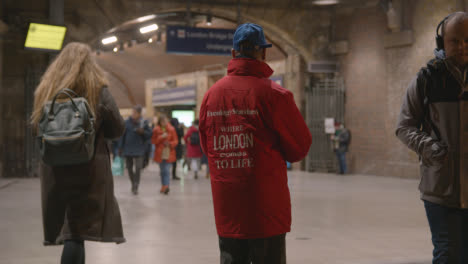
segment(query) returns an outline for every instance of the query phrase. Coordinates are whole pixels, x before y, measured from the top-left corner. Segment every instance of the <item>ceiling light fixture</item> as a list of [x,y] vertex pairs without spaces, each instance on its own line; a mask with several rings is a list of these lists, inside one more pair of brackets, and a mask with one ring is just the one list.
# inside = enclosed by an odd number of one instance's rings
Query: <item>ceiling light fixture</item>
[[151,20],[156,18],[156,15],[153,14],[153,15],[144,16],[137,19],[137,21],[141,23],[146,21]]
[[151,38],[149,38],[148,42],[151,43],[153,42],[153,39]]
[[118,47],[114,47],[113,52],[117,52],[118,51]]
[[118,40],[116,36],[113,36],[109,37],[102,39],[102,44],[106,45],[117,42]]
[[159,28],[157,24],[153,24],[140,28],[140,33],[144,34],[150,32],[158,30],[158,28]]
[[315,0],[311,2],[315,5],[335,5],[339,3],[339,0]]

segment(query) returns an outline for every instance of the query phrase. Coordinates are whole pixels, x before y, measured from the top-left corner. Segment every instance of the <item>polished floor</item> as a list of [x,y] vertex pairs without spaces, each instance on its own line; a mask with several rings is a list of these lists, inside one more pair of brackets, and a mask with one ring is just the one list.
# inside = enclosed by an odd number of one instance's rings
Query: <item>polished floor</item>
[[[431,246],[429,232],[423,208],[417,189],[417,181],[413,180],[354,175],[340,176],[332,174],[315,174],[299,172],[293,172],[289,175],[293,209],[293,231],[287,235],[288,264],[429,264],[431,260]],[[183,264],[187,263],[196,264],[219,263],[219,254],[213,214],[209,181],[204,178],[195,180],[189,172],[183,181],[173,183],[170,196],[159,195],[159,176],[157,167],[153,165],[144,172],[139,196],[130,195],[129,183],[126,177],[115,177],[116,193],[122,212],[127,243],[121,245],[93,243],[86,243],[87,264]],[[40,213],[39,184],[38,179],[19,179],[15,180],[0,180],[0,264],[57,264],[60,256],[61,247],[42,247],[42,225]]]

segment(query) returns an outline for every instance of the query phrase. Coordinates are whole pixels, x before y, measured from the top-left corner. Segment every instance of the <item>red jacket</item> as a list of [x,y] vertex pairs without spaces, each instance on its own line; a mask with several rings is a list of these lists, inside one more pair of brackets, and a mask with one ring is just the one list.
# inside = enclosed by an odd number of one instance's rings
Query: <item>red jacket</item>
[[164,143],[168,141],[170,148],[170,153],[169,158],[167,161],[168,163],[172,163],[176,161],[176,153],[175,149],[178,143],[178,139],[177,134],[174,128],[168,123],[165,129],[167,133],[167,137],[161,137],[164,133],[163,129],[160,126],[156,126],[153,131],[152,142],[155,146],[154,160],[159,163],[163,162],[162,161],[162,153],[165,146]]
[[231,60],[228,67],[228,75],[216,83],[205,95],[200,112],[200,131],[202,147],[209,160],[216,225],[219,236],[224,237],[252,239],[269,237],[289,232],[291,224],[291,208],[287,177],[286,161],[293,162],[299,161],[307,155],[311,142],[311,135],[294,101],[292,93],[269,79],[273,72],[266,63],[255,60],[242,58]]
[[190,127],[185,136],[184,139],[186,143],[187,153],[187,157],[190,158],[201,158],[203,155],[200,145],[193,145],[190,143],[190,139],[191,135],[195,132],[198,132],[198,129],[196,127],[192,126],[193,127]]

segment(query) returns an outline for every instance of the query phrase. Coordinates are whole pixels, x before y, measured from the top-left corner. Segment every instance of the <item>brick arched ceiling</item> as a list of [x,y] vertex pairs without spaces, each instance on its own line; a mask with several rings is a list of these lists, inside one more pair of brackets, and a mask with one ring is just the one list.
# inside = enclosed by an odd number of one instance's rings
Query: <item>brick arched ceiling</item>
[[[228,56],[174,55],[165,53],[165,39],[163,35],[160,43],[155,42],[135,44],[130,47],[126,47],[123,52],[101,51],[97,57],[98,62],[109,74],[109,78],[111,83],[110,88],[116,97],[118,105],[123,108],[131,107],[134,104],[145,104],[145,80],[152,78],[160,78],[182,73],[192,72],[201,70],[226,67],[230,59]],[[236,24],[220,19],[213,18],[211,27],[218,28],[235,28]],[[268,57],[269,60],[279,60],[285,58],[284,54],[276,47],[269,50]]]
[[[184,12],[189,5],[192,12],[205,13],[212,12],[214,16],[226,19],[218,19],[214,27],[221,26],[234,28],[238,12],[241,14],[240,22],[257,22],[263,25],[267,36],[281,50],[273,50],[270,59],[284,58],[283,50],[288,54],[300,54],[305,61],[313,59],[322,59],[327,56],[328,41],[330,29],[330,18],[336,8],[330,6],[322,7],[313,5],[311,0],[157,0],[65,0],[65,23],[68,29],[66,42],[77,41],[88,43],[95,47],[104,34],[111,29],[118,28],[127,22],[146,15],[172,11]],[[118,102],[121,107],[127,107],[135,103],[144,104],[144,80],[151,78],[156,78],[179,73],[200,70],[207,66],[219,64],[224,65],[228,62],[229,57],[201,56],[180,56],[168,55],[164,53],[164,45],[153,43],[135,45],[121,53],[112,53],[102,52],[98,57],[98,61],[108,72],[114,94],[118,94]],[[47,0],[36,1],[16,0],[23,3],[14,5],[25,7],[17,11],[19,18],[28,16],[28,12],[47,12]],[[378,0],[342,0],[337,7],[348,8],[357,8],[361,6],[377,5]],[[15,0],[3,0],[9,2]]]

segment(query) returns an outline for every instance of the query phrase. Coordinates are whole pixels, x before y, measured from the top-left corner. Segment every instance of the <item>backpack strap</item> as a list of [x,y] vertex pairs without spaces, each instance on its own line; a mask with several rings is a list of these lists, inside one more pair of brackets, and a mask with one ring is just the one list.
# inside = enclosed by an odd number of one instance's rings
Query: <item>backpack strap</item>
[[430,106],[429,108],[430,100],[428,94],[428,80],[431,80],[430,75],[430,73],[428,69],[423,68],[418,74],[418,81],[417,83],[418,87],[418,91],[421,96],[423,105],[423,117],[421,121],[421,130],[425,129],[424,128],[425,121],[428,121],[427,122],[434,133],[436,137],[435,139],[437,140],[441,140],[441,135],[439,130],[435,124],[434,123],[430,116]]
[[[52,101],[51,107],[49,111],[48,116],[49,120],[53,120],[55,118],[54,113],[54,109],[55,103],[58,97],[63,94],[67,96],[70,100],[76,112],[77,117],[79,117],[80,113],[79,114],[79,109],[75,103],[72,96],[64,89],[64,90],[59,91],[54,97]],[[73,90],[72,92],[74,93]]]
[[62,90],[64,93],[68,93],[68,94],[73,96],[74,97],[79,97],[77,93],[74,91],[68,88],[66,88]]

